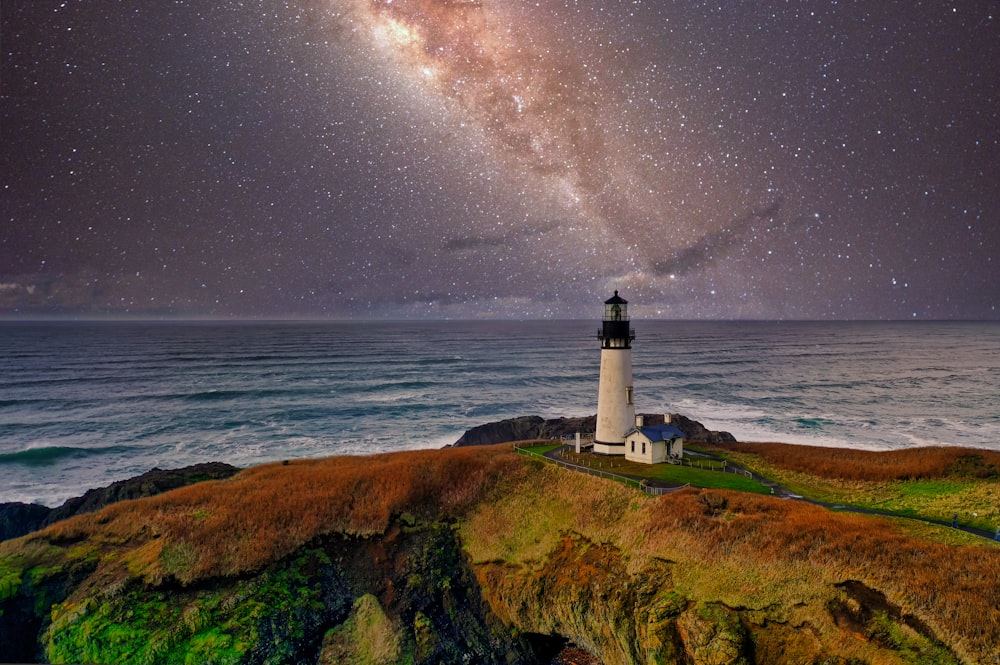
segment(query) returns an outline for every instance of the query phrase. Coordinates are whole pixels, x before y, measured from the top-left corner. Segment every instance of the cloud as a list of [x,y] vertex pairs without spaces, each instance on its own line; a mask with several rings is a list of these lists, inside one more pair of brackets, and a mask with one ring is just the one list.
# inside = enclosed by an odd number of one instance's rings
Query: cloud
[[101,301],[105,288],[88,272],[84,271],[72,274],[0,275],[0,314],[31,313],[45,313],[55,311],[79,311],[93,309],[95,302]]
[[447,251],[460,252],[464,251],[489,250],[500,247],[509,248],[520,242],[531,242],[536,240],[560,226],[556,221],[547,223],[523,226],[510,233],[500,235],[464,236],[447,239],[442,247]]
[[29,295],[33,295],[36,290],[36,286],[33,284],[22,284],[14,282],[9,282],[5,283],[0,283],[0,294],[7,293],[24,291]]
[[744,243],[755,224],[760,221],[772,222],[779,216],[784,200],[779,198],[763,209],[753,210],[723,229],[704,234],[694,242],[675,251],[666,258],[654,261],[653,268],[657,274],[679,276],[702,270],[711,266],[728,256],[734,249]]
[[468,236],[454,238],[447,240],[444,245],[444,250],[449,251],[456,252],[485,249],[506,246],[509,240],[505,237],[484,237]]

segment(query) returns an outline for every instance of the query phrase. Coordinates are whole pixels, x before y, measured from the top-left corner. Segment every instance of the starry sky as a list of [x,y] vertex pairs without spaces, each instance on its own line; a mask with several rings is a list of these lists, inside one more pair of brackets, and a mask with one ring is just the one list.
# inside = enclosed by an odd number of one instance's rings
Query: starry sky
[[630,301],[632,318],[811,319],[1000,319],[1000,4],[995,0],[921,1],[444,0],[8,0],[0,3],[0,317],[389,318],[592,318],[614,288]]

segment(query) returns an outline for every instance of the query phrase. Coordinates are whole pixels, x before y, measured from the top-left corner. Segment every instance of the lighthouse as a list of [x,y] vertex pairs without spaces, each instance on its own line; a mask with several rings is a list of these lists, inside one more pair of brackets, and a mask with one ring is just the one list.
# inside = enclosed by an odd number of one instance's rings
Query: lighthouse
[[597,416],[594,449],[594,453],[625,455],[625,436],[635,425],[635,410],[633,398],[631,342],[635,339],[635,333],[630,327],[626,300],[620,297],[617,290],[611,298],[606,301],[602,326],[597,335],[601,343],[601,354]]

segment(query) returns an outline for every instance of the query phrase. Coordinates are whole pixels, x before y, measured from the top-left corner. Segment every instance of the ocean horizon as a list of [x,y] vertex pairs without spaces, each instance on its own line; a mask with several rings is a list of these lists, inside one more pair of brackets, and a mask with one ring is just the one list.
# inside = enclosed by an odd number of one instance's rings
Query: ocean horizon
[[[597,320],[464,321],[125,321],[0,321],[0,499],[57,505],[88,490],[150,470],[216,460],[242,466],[288,459],[440,447],[453,443],[470,427],[519,415],[582,416],[595,414],[600,354]],[[671,321],[634,319],[633,371],[637,412],[678,412],[745,441],[768,441],[881,450],[932,445],[1000,449],[1000,322],[910,321]]]

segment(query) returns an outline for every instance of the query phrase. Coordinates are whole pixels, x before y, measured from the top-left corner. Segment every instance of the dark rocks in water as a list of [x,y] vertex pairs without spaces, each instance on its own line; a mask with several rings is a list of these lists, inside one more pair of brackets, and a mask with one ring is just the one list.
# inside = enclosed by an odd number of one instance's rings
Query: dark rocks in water
[[[726,431],[710,431],[699,422],[680,414],[671,414],[671,423],[683,432],[688,441],[696,443],[721,443],[736,442],[736,438],[730,433]],[[662,414],[653,414],[644,416],[646,424],[662,424],[664,419]],[[660,422],[653,422],[658,418]]]
[[[547,419],[536,416],[523,416],[476,426],[466,431],[454,446],[490,445],[513,441],[537,439],[554,439],[571,436],[578,432],[591,435],[596,429],[596,415],[584,417]],[[710,431],[700,423],[680,414],[671,414],[671,422],[684,433],[688,441],[696,443],[720,443],[737,441],[731,433],[723,431]],[[641,414],[645,425],[664,424],[664,414]]]
[[215,480],[229,478],[241,469],[219,462],[208,462],[172,470],[154,469],[135,477],[113,483],[107,487],[89,490],[83,496],[69,499],[61,506],[54,509],[48,523],[64,519],[78,514],[95,511],[115,502],[152,496],[157,494],[205,480]]
[[538,416],[522,416],[477,426],[468,430],[453,446],[467,446],[490,445],[512,441],[571,436],[577,432],[594,432],[596,424],[596,416],[570,418],[544,419]]
[[35,531],[55,522],[80,514],[96,511],[108,505],[121,501],[151,496],[205,480],[215,480],[229,478],[241,469],[237,467],[219,462],[208,462],[172,470],[154,469],[135,477],[114,483],[102,488],[88,490],[83,496],[71,498],[55,509],[36,504],[12,503],[0,504],[0,540],[12,539]]
[[538,416],[523,416],[484,424],[472,428],[466,431],[453,446],[472,446],[489,445],[511,441],[539,438],[538,434],[546,421]]

